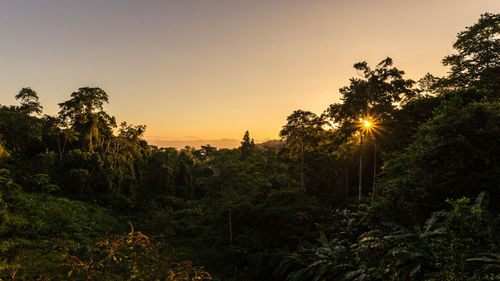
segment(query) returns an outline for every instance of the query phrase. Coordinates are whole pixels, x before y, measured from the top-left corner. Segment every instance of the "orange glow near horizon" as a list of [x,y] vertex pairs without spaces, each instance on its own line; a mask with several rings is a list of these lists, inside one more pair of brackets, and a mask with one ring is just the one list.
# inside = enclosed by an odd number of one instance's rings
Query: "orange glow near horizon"
[[417,80],[429,72],[437,76],[443,76],[448,69],[440,64],[443,57],[454,52],[452,46],[458,32],[475,23],[483,12],[500,13],[500,0],[432,0],[410,1],[384,0],[379,1],[357,0],[308,1],[288,0],[267,1],[263,0],[248,1],[220,0],[193,1],[177,0],[168,1],[148,0],[95,0],[77,1],[47,0],[43,1],[5,1],[0,3],[2,66],[0,70],[0,104],[17,104],[14,96],[23,87],[30,87],[38,93],[46,115],[55,115],[59,110],[57,104],[70,98],[71,93],[84,86],[99,87],[108,93],[110,102],[104,109],[112,116],[135,125],[146,124],[145,139],[170,140],[200,140],[241,139],[247,129],[255,140],[276,139],[289,114],[298,109],[321,114],[330,104],[341,102],[338,89],[349,84],[349,78],[360,76],[353,68],[354,63],[364,61],[373,66],[388,56],[393,58],[395,66],[406,72],[405,77]]

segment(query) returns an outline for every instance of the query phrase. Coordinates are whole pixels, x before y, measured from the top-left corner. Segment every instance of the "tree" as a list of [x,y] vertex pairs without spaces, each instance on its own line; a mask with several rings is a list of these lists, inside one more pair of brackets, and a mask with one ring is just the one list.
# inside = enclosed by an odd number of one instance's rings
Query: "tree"
[[318,131],[322,130],[321,127],[324,123],[322,119],[315,114],[308,111],[297,110],[287,117],[287,123],[280,132],[280,136],[286,141],[287,145],[294,150],[298,150],[300,157],[300,186],[303,191],[304,189],[304,152],[308,146],[314,143],[315,138],[318,136]]
[[354,139],[349,139],[337,147],[333,154],[337,161],[343,166],[344,184],[344,190],[345,198],[348,199],[349,197],[349,167],[353,159],[353,151],[355,151],[355,143]]
[[397,218],[404,222],[415,221],[426,216],[430,212],[443,205],[444,200],[448,198],[455,198],[463,196],[474,197],[483,190],[490,193],[493,201],[498,200],[500,193],[498,187],[500,171],[500,153],[498,142],[500,135],[500,104],[496,102],[472,102],[467,104],[462,97],[484,95],[479,91],[473,88],[455,92],[453,99],[443,102],[435,116],[420,126],[414,137],[414,141],[402,152],[393,154],[383,167],[385,176],[377,186],[382,189],[381,205],[384,210],[388,211],[385,216]]
[[262,193],[271,186],[267,178],[256,165],[247,161],[239,161],[237,151],[235,150],[222,149],[215,152],[215,157],[210,162],[213,169],[213,173],[208,180],[206,189],[207,191],[205,198],[209,199],[209,203],[215,211],[227,212],[229,239],[231,245],[234,241],[234,234],[236,230],[248,224],[248,220],[239,220],[239,218],[244,218],[247,213],[254,208],[258,198],[262,198]]
[[475,86],[479,88],[484,88],[496,93],[500,90],[500,14],[485,13],[481,15],[480,19],[474,25],[459,33],[453,46],[459,53],[447,56],[443,60],[443,64],[451,67],[448,77],[441,80],[442,85],[449,88],[454,88]]
[[341,130],[345,131],[348,135],[353,133],[358,125],[359,119],[368,116],[376,116],[380,122],[391,117],[393,113],[399,105],[404,104],[413,99],[417,96],[417,92],[413,87],[415,83],[413,80],[403,78],[405,72],[393,67],[393,63],[392,59],[388,57],[379,63],[375,69],[370,68],[365,61],[354,64],[355,69],[362,72],[362,78],[350,78],[350,85],[344,87],[339,90],[342,96],[343,103],[332,104],[326,111],[327,116],[334,122],[339,124]]
[[28,87],[24,88],[22,88],[16,96],[15,95],[16,100],[21,100],[21,105],[19,108],[20,111],[26,114],[30,115],[34,113],[39,114],[43,113],[42,112],[43,108],[38,100],[39,100],[37,93],[35,91]]
[[94,152],[94,145],[98,146],[103,144],[103,138],[109,138],[112,136],[112,132],[111,128],[116,126],[116,122],[114,117],[108,115],[103,109],[104,103],[108,103],[108,96],[106,92],[99,88],[84,87],[71,94],[71,99],[59,104],[61,109],[59,115],[62,120],[67,121],[75,130],[80,135],[83,148],[90,152]]
[[0,136],[4,142],[5,148],[12,152],[20,153],[24,155],[34,155],[43,151],[42,146],[42,122],[39,118],[25,114],[11,107],[10,109],[0,109]]
[[202,145],[200,149],[193,152],[193,155],[198,159],[202,161],[206,161],[210,159],[212,154],[218,149],[214,147],[213,147],[209,144],[205,145]]
[[249,135],[249,131],[247,130],[244,135],[243,140],[239,149],[240,149],[241,153],[241,159],[245,160],[246,159],[252,154],[254,153],[255,148],[255,144],[253,139],[250,139]]
[[120,153],[128,148],[134,149],[135,146],[137,146],[143,135],[146,129],[146,125],[139,125],[135,126],[131,124],[127,124],[127,122],[122,122],[120,125],[119,133],[117,137],[112,138],[109,142],[107,150],[111,153],[113,160],[112,166],[115,167]]
[[55,139],[55,144],[57,148],[57,152],[59,156],[59,164],[62,165],[63,163],[63,157],[66,150],[67,145],[72,142],[78,140],[77,134],[72,127],[71,127],[60,118],[47,115],[43,116],[44,130],[44,141],[48,143],[50,142],[49,139]]
[[[354,64],[354,68],[361,72],[362,78],[350,78],[350,85],[340,89],[342,103],[333,104],[325,111],[325,116],[338,126],[338,130],[343,134],[346,143],[358,130],[360,134],[360,141],[362,143],[364,125],[360,127],[360,120],[369,119],[372,124],[376,122],[378,127],[372,126],[368,132],[374,136],[374,148],[375,146],[375,134],[379,132],[376,128],[387,127],[387,123],[394,118],[394,115],[400,107],[415,99],[418,95],[418,91],[414,89],[415,81],[403,78],[404,72],[392,66],[394,61],[388,57],[383,60],[373,69],[365,61]],[[362,146],[360,142],[359,178],[359,198],[361,198],[362,182]],[[376,173],[376,151],[374,151],[374,176]]]

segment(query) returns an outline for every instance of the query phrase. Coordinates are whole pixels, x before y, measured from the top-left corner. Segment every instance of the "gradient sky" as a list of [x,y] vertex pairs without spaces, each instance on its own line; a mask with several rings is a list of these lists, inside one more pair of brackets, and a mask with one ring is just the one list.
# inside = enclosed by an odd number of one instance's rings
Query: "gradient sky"
[[483,12],[500,13],[500,0],[422,0],[418,1],[384,0],[279,1],[275,0],[181,0],[177,1],[119,0],[0,0],[0,104],[15,104],[14,96],[21,87],[29,86],[38,92],[46,114],[57,114],[57,103],[67,100],[72,92],[83,86],[99,86],[110,95],[110,103],[105,109],[120,121],[147,125],[147,139],[200,139],[241,138],[247,128],[255,139],[276,138],[287,117],[293,110],[300,109],[321,113],[330,104],[339,101],[338,89],[348,84],[348,78],[358,75],[351,67],[356,62],[366,60],[371,66],[388,56],[393,58],[396,66],[406,71],[408,78],[418,79],[428,71],[439,76],[447,72],[440,62],[444,56],[453,53],[452,44],[458,32],[475,23]]

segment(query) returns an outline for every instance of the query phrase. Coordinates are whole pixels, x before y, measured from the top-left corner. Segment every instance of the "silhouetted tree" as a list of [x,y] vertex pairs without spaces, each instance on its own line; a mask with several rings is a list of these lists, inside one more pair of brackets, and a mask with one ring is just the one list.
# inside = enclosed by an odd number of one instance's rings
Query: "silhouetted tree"
[[445,87],[452,88],[476,86],[476,87],[490,90],[498,95],[500,88],[500,14],[485,13],[481,15],[480,19],[472,26],[466,28],[466,30],[459,33],[453,46],[459,53],[447,56],[443,60],[443,64],[451,67],[448,77],[445,77],[441,82]]
[[340,89],[342,103],[331,104],[327,111],[327,116],[335,122],[339,124],[340,129],[348,133],[347,136],[355,130],[359,123],[359,119],[368,116],[376,117],[380,122],[391,117],[392,113],[396,110],[397,106],[405,103],[413,99],[417,96],[417,91],[413,88],[415,81],[408,79],[404,79],[404,71],[392,67],[393,63],[392,59],[388,57],[382,61],[373,69],[368,66],[366,62],[359,62],[354,65],[355,69],[362,72],[362,78],[350,78],[350,85]]
[[33,90],[31,88],[27,87],[28,88],[22,88],[19,92],[15,97],[17,100],[21,100],[21,105],[19,108],[20,111],[26,114],[30,115],[34,113],[39,114],[41,114],[43,109],[42,105],[40,104],[39,99],[37,93]]
[[287,117],[287,124],[283,126],[282,130],[280,131],[280,135],[292,149],[298,151],[300,159],[300,186],[303,191],[304,189],[304,153],[307,147],[313,143],[318,134],[317,135],[318,130],[321,130],[321,126],[323,122],[320,117],[313,113],[308,111],[297,110]]
[[245,133],[245,134],[241,143],[240,149],[241,153],[241,159],[245,160],[246,159],[255,152],[255,144],[253,139],[250,139],[249,133],[248,129]]
[[105,137],[110,138],[112,134],[111,128],[116,126],[116,122],[114,117],[108,115],[103,109],[104,103],[108,103],[108,95],[101,88],[96,88],[84,87],[71,94],[71,99],[59,104],[61,109],[59,115],[61,119],[69,122],[69,123],[80,136],[83,147],[86,151],[94,152],[95,141],[99,146],[103,143],[102,138]]

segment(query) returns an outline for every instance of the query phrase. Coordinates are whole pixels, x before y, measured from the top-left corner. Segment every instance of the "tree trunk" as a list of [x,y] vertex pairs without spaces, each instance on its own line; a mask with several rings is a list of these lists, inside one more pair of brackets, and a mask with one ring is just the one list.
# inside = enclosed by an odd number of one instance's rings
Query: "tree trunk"
[[66,143],[67,141],[65,137],[62,139],[64,140],[61,147],[61,141],[59,133],[57,136],[58,149],[59,157],[59,164],[62,165],[63,163],[63,157],[65,150]]
[[374,144],[374,158],[373,173],[373,177],[372,194],[372,203],[374,202],[375,198],[375,189],[376,181],[377,163],[377,145],[375,141]]
[[358,200],[361,201],[362,199],[362,168],[363,143],[363,134],[361,131],[360,138],[360,147],[359,166],[359,176],[358,195]]
[[304,156],[304,146],[301,142],[301,165],[300,169],[301,185],[301,190],[305,191],[304,188]]
[[59,154],[59,164],[62,165],[62,159],[63,161],[62,156],[63,158],[62,153],[61,144],[59,135],[57,135],[58,150]]
[[347,162],[345,165],[345,195],[347,200],[349,196],[349,176],[348,171],[349,173],[349,166]]
[[93,153],[94,152],[93,149],[93,139],[92,141],[93,137],[92,132],[89,132],[89,152]]
[[229,209],[229,216],[228,214],[229,222],[229,232],[230,240],[230,244],[233,245],[233,241],[232,224],[232,216],[231,209]]

